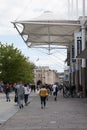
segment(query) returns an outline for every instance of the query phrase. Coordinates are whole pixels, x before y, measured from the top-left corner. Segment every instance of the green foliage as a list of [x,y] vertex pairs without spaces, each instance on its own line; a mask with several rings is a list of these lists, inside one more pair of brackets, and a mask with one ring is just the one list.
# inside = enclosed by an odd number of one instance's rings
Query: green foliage
[[33,70],[35,66],[34,64],[28,61],[28,57],[27,59],[17,48],[14,48],[13,44],[11,45],[6,45],[8,44],[2,45],[4,44],[0,43],[0,80],[3,80],[4,82],[8,82],[12,83],[20,81],[27,82],[33,82],[34,77]]

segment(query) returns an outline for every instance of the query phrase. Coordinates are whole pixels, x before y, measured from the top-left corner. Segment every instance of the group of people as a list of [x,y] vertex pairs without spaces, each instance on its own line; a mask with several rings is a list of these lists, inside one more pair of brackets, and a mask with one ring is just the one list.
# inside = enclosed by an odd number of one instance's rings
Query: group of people
[[[17,102],[19,106],[20,109],[23,108],[23,101],[27,107],[28,103],[30,103],[28,99],[29,99],[29,95],[31,90],[30,89],[28,84],[24,84],[23,86],[22,82],[20,82],[16,84],[15,87],[15,102]],[[41,84],[39,91],[39,94],[41,102],[41,107],[42,109],[46,107],[46,102],[48,98],[49,92],[49,90],[46,85]],[[52,86],[52,90],[55,102],[57,100],[58,86],[56,83]]]
[[17,105],[18,104],[20,109],[24,107],[23,103],[25,103],[26,107],[28,104],[29,102],[30,104],[29,99],[30,89],[28,84],[24,84],[23,86],[22,82],[20,82],[16,84],[15,87],[15,98],[14,99],[16,103],[17,101]]
[[[67,94],[69,91],[72,98],[73,96],[74,98],[74,95],[76,88],[74,84],[71,86],[63,85],[61,88],[60,90],[60,86],[59,87],[58,83],[54,83],[53,85],[44,84],[40,84],[39,91],[40,100],[41,104],[41,109],[45,108],[46,106],[46,102],[48,99],[49,94],[52,95],[53,95],[54,99],[54,101],[58,101],[57,100],[58,91],[61,90],[62,88],[63,92],[63,96]],[[30,103],[29,99],[29,95],[32,91],[36,92],[36,90],[35,86],[31,85],[34,87],[32,87],[28,84],[24,84],[21,82],[19,82],[13,85],[15,86],[13,87],[15,92],[15,95],[14,100],[18,105],[20,109],[24,107],[24,103],[26,106]],[[11,85],[8,83],[3,83],[5,84],[1,84],[4,92],[5,92],[6,96],[6,101],[9,102],[11,101],[10,97]],[[78,87],[81,89],[79,90],[82,95],[81,91],[82,93],[82,87]],[[38,89],[37,90],[38,92]]]
[[[15,102],[17,103],[20,109],[22,109],[24,106],[25,104],[26,106],[30,103],[29,99],[29,95],[32,91],[32,87],[28,84],[24,84],[21,82],[17,82],[19,83],[16,83],[12,86],[14,87],[10,86],[12,85],[8,83],[4,83],[3,86],[3,90],[6,95],[6,101],[9,102],[11,101],[10,94],[12,88],[13,88],[14,92],[15,92],[14,101]],[[39,90],[39,94],[41,102],[41,107],[42,109],[46,107],[46,102],[48,99],[49,94],[53,94],[54,98],[54,102],[55,101],[57,100],[58,86],[56,83],[54,85],[50,86],[46,84],[45,85],[41,84]]]

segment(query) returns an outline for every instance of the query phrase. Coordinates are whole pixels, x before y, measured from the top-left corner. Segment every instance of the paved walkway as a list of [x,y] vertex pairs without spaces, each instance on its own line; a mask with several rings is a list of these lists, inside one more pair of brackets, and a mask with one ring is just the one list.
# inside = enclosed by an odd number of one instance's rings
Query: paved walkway
[[[56,102],[54,101],[52,96],[50,96],[48,101],[47,102],[47,106],[45,110],[40,108],[40,102],[39,95],[38,97],[36,93],[36,95],[32,95],[31,98],[32,99],[30,104],[22,109],[20,110],[16,105],[16,109],[18,109],[18,111],[11,117],[5,122],[0,125],[0,130],[87,130],[87,99],[83,99],[77,98],[78,99],[73,98],[69,98],[65,99],[61,96],[61,94],[58,95],[58,101]],[[15,109],[15,105],[13,105],[14,107]]]
[[0,93],[0,124],[4,123],[6,121],[11,117],[18,111],[18,107],[17,106],[14,102],[14,93],[12,93],[10,94],[11,98],[11,102],[6,102],[6,98],[4,93]]
[[[4,93],[0,93],[0,124],[3,124],[5,122],[16,113],[19,109],[17,105],[14,101],[14,92],[13,92],[10,94],[11,102],[6,102],[6,98]],[[32,96],[36,96],[37,94],[38,93],[34,93],[32,92],[30,96],[30,101],[31,100],[33,99],[31,98]]]

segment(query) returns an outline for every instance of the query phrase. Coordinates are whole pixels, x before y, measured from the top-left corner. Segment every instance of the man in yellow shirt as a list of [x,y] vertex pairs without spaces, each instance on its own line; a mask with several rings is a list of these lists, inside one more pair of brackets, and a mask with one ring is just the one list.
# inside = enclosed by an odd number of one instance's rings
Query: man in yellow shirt
[[46,103],[46,98],[48,95],[47,89],[46,89],[44,85],[42,85],[40,89],[39,94],[41,102],[41,106],[42,110],[44,106],[45,109]]

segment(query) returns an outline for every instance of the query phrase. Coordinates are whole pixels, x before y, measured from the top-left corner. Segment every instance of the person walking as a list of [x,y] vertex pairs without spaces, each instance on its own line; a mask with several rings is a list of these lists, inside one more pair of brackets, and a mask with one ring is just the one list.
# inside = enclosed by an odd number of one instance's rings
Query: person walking
[[26,106],[29,105],[27,104],[31,102],[28,102],[28,100],[30,92],[29,86],[26,84],[24,84],[24,101]]
[[44,85],[42,85],[39,92],[40,99],[41,103],[41,107],[42,109],[46,107],[46,99],[48,95],[47,89],[46,89]]
[[53,91],[54,101],[57,101],[57,99],[58,87],[56,83],[55,83],[52,88],[53,88]]
[[24,96],[24,87],[22,83],[23,82],[19,82],[16,87],[17,91],[18,99],[18,104],[20,109],[23,108]]
[[18,106],[18,100],[17,87],[17,83],[13,83],[15,84],[13,85],[15,94],[14,98],[14,102],[17,103]]
[[6,99],[7,103],[9,101],[10,102],[11,101],[10,98],[10,84],[9,83],[5,83],[5,89]]

